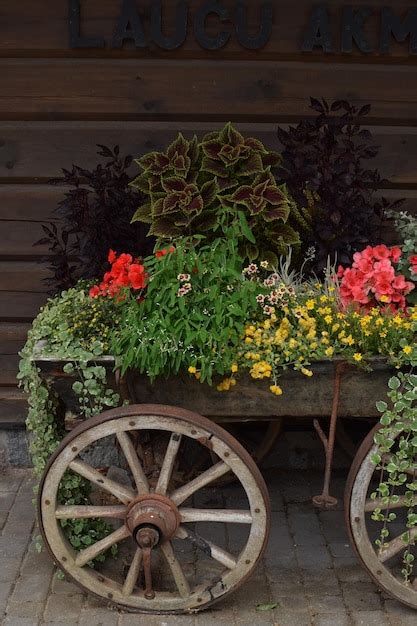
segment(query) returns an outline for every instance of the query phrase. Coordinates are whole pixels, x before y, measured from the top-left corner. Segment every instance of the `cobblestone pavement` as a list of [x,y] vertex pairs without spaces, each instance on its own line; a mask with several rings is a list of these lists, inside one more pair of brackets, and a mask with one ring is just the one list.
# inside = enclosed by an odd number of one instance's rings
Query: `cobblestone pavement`
[[[341,509],[329,512],[317,512],[310,504],[311,496],[320,491],[320,473],[268,470],[266,477],[272,500],[272,526],[270,542],[263,562],[251,580],[231,596],[211,610],[193,616],[157,617],[120,613],[104,606],[68,582],[58,579],[47,555],[34,553],[32,539],[36,534],[32,501],[32,483],[29,472],[16,470],[0,477],[0,622],[2,626],[51,626],[58,625],[99,626],[167,626],[177,624],[183,626],[305,626],[363,626],[417,626],[417,613],[388,598],[376,588],[359,565],[348,544]],[[262,612],[256,610],[257,603],[275,602],[279,605],[274,611]],[[339,475],[333,480],[334,492],[340,497],[343,491],[344,477]]]

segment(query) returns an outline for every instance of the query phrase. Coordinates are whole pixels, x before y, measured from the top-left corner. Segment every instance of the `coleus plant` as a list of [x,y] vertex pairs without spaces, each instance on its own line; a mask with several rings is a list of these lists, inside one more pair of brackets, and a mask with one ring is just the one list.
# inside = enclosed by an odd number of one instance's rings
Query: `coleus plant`
[[300,245],[299,233],[289,224],[294,203],[284,184],[278,184],[271,170],[281,162],[280,154],[266,149],[262,142],[254,138],[246,138],[229,123],[222,130],[208,134],[199,142],[195,136],[189,141],[180,134],[165,152],[151,152],[135,161],[143,171],[131,184],[146,195],[146,202],[138,208],[132,220],[150,224],[149,233],[163,241],[181,236],[204,235],[209,242],[214,236],[227,213],[228,221],[235,219],[243,225],[240,251],[251,260],[257,258],[262,250],[262,256],[275,263],[277,255],[286,253],[289,246]]

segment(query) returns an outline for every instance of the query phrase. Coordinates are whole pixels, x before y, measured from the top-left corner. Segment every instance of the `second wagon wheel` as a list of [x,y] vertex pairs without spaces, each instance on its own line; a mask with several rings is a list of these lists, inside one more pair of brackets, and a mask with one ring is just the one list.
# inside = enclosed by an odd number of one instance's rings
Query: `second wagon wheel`
[[[265,549],[269,530],[269,500],[266,487],[257,467],[247,452],[221,427],[194,413],[165,406],[135,405],[109,411],[85,422],[71,432],[52,456],[42,478],[39,491],[39,524],[45,544],[60,569],[84,589],[106,601],[132,611],[170,613],[202,609],[230,593],[249,577]],[[171,479],[184,440],[189,438],[210,448],[216,456],[216,462],[188,483],[178,487]],[[109,497],[102,505],[69,505],[59,501],[59,488],[63,475],[69,471],[84,477],[93,487]],[[71,545],[62,529],[61,520],[78,520],[87,518],[99,518],[112,525],[108,536],[77,551]],[[134,444],[150,433],[165,442],[165,453],[158,472],[146,475]],[[218,478],[231,472],[238,478],[241,493],[235,493],[233,502],[226,502],[221,491],[215,490],[208,509],[204,489]],[[102,450],[119,449],[120,458],[119,481],[98,471],[100,445]],[[118,548],[116,556],[91,568],[92,560],[116,544]],[[213,496],[217,507],[212,508]]]
[[[409,505],[403,494],[404,488],[400,486],[395,489],[395,499],[390,498],[388,504],[383,500],[371,496],[375,491],[380,481],[384,479],[384,467],[390,462],[398,447],[397,440],[389,455],[382,455],[381,465],[376,466],[372,459],[379,452],[378,445],[374,441],[374,436],[380,426],[376,426],[367,436],[361,446],[353,463],[347,482],[345,496],[345,510],[346,522],[352,545],[365,568],[380,588],[400,602],[417,609],[417,564],[409,581],[405,580],[403,573],[405,552],[409,552],[417,563],[417,529],[415,525],[408,533],[407,524]],[[374,511],[381,510],[384,517],[391,513],[395,513],[395,518],[384,526],[384,522],[372,519]],[[383,540],[384,546],[381,550],[375,542],[381,537],[381,532],[386,527],[391,535]],[[408,482],[417,481],[417,459],[415,459],[416,470],[407,469]],[[412,505],[417,506],[417,499],[415,495]],[[400,433],[396,437],[398,441]]]

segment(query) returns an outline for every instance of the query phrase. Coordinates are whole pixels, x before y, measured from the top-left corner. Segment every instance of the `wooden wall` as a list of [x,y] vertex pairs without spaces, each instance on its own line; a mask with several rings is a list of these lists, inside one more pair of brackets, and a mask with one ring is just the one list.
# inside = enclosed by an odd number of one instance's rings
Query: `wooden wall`
[[[70,49],[68,39],[68,0],[2,0],[0,10],[0,398],[3,402],[0,417],[16,409],[15,376],[18,362],[17,351],[23,342],[28,325],[45,299],[43,280],[47,270],[36,262],[46,251],[31,244],[41,236],[41,222],[49,216],[63,190],[49,187],[47,181],[75,162],[89,167],[96,162],[95,143],[120,144],[123,150],[136,155],[163,145],[179,131],[203,133],[231,119],[244,131],[255,135],[277,149],[276,125],[290,124],[309,114],[309,97],[345,98],[358,104],[372,103],[372,113],[367,122],[382,149],[374,164],[389,181],[383,192],[388,197],[407,197],[407,208],[414,209],[417,192],[417,56],[409,55],[409,42],[397,43],[393,38],[390,54],[363,54],[354,46],[351,54],[340,54],[341,0],[328,1],[336,53],[324,54],[319,48],[311,53],[299,52],[314,1],[310,0],[274,0],[274,25],[269,43],[260,51],[242,49],[234,35],[224,49],[213,52],[204,51],[195,40],[191,17],[187,42],[176,51],[164,51],[152,44],[146,49],[136,49],[128,42],[123,49]],[[110,41],[121,8],[122,0],[81,0],[83,34],[101,36]],[[378,49],[380,11],[388,0],[361,0],[354,3],[355,7],[372,6],[375,12],[367,21],[365,31],[374,48]],[[163,1],[165,27],[169,33],[175,1]],[[149,1],[137,0],[146,33],[149,28]],[[416,2],[398,0],[389,3],[401,17]],[[250,23],[256,26],[260,0],[250,0]],[[214,33],[219,24],[210,17],[206,27]],[[190,17],[201,1],[190,0]],[[224,0],[223,5],[232,9],[234,1]]]

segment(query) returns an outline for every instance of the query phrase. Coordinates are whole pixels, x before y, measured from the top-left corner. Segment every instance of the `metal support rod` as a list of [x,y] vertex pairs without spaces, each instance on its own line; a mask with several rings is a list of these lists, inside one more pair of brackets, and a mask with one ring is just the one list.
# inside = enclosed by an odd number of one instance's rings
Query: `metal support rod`
[[325,464],[325,469],[322,495],[313,496],[312,501],[315,506],[322,509],[327,509],[336,507],[339,501],[329,494],[329,490],[333,464],[335,439],[338,416],[338,409],[340,397],[341,380],[346,363],[342,362],[338,362],[335,367],[334,389],[331,415],[330,419],[329,432],[327,438],[318,421],[314,420],[313,424],[324,446],[326,463]]

